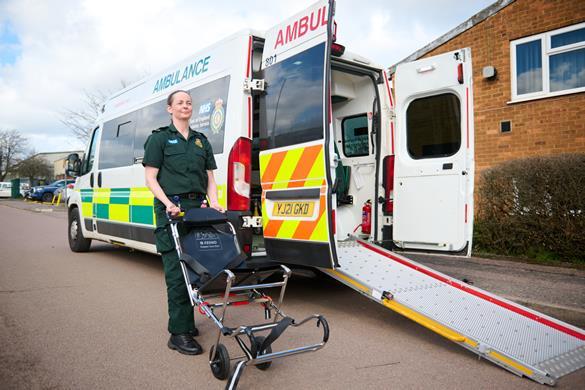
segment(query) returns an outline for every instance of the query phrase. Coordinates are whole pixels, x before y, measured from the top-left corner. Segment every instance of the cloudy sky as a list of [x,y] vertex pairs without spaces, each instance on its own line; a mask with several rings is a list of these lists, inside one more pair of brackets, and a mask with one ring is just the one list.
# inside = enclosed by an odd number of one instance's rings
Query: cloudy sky
[[[312,4],[314,0],[281,1],[277,0],[218,0],[214,1],[174,0],[0,0],[0,129],[19,129],[29,140],[29,146],[37,151],[66,151],[84,147],[59,120],[59,113],[66,109],[83,108],[84,91],[115,91],[120,89],[120,81],[133,82],[180,60],[221,38],[247,27],[264,30]],[[495,0],[337,0],[338,41],[352,51],[370,58],[378,64],[390,66],[451,29],[492,3]]]

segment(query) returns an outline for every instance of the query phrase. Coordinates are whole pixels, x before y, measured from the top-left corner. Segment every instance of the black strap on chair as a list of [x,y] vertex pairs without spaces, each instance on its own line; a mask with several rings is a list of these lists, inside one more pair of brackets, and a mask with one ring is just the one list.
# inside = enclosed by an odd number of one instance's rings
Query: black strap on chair
[[255,356],[262,351],[265,351],[273,342],[277,340],[280,336],[290,325],[294,323],[294,319],[288,316],[280,320],[277,326],[274,327],[269,334],[258,348],[256,352]]
[[196,273],[199,275],[201,283],[204,283],[210,279],[212,275],[210,274],[209,270],[200,263],[194,258],[186,253],[182,253],[180,259],[183,262]]

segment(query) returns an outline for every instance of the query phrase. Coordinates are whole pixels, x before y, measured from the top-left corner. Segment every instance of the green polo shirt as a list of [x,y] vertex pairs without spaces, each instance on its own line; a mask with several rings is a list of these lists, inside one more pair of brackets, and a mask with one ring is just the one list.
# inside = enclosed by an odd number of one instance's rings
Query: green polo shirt
[[145,143],[145,151],[142,165],[154,167],[159,169],[157,179],[161,187],[167,196],[188,193],[206,194],[208,181],[207,171],[217,169],[211,145],[203,134],[190,129],[187,141],[178,131],[172,123],[168,126],[154,130]]

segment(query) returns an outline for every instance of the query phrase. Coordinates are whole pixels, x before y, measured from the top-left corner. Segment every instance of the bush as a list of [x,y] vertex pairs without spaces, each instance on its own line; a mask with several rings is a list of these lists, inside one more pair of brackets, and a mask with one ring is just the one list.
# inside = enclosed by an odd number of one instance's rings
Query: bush
[[515,160],[493,167],[482,172],[478,191],[474,241],[476,250],[498,254],[533,257],[542,260],[559,260],[577,262],[585,262],[585,154],[564,154]]

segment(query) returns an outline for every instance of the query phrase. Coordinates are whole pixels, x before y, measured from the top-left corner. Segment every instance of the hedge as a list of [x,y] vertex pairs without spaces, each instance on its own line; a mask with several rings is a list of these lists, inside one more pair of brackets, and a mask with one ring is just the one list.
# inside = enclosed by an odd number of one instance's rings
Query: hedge
[[563,154],[514,160],[493,167],[482,172],[478,187],[474,238],[476,251],[505,255],[534,257],[543,260],[559,260],[573,262],[585,262],[585,154]]

